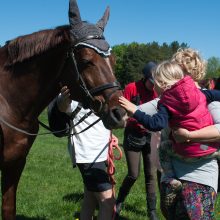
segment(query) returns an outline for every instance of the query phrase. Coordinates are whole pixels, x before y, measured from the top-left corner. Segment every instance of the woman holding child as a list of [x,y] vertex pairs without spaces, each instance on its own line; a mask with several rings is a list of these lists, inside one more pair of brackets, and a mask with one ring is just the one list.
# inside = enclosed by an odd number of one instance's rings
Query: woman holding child
[[[194,131],[213,124],[212,118],[206,107],[209,103],[220,100],[220,92],[207,90],[202,92],[195,87],[205,74],[205,62],[201,58],[197,52],[191,49],[180,50],[173,56],[172,61],[167,61],[158,65],[153,74],[155,84],[155,88],[160,95],[161,99],[158,104],[158,112],[151,117],[152,112],[143,112],[137,109],[137,107],[122,97],[119,100],[122,106],[135,118],[148,129],[153,131],[157,131],[167,127],[169,121],[169,125],[173,130],[181,127],[187,129],[183,131],[187,134],[186,143],[177,143],[171,134],[171,141],[162,142],[162,149],[167,156],[160,159],[164,173],[161,184],[162,202],[165,206],[162,210],[167,219],[214,219],[214,204],[216,197],[218,173],[218,165],[215,157],[217,153],[217,145],[208,143],[200,144],[189,139],[187,131]],[[219,128],[217,127],[211,129]]]

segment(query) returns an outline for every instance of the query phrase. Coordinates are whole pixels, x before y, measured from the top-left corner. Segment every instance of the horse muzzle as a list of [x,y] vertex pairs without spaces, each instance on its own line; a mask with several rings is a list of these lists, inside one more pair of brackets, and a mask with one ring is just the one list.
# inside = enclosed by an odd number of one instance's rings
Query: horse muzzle
[[101,116],[104,125],[107,129],[111,129],[124,128],[126,124],[127,117],[128,117],[126,112],[122,107],[121,109],[120,105],[109,110],[108,112],[103,114],[102,117]]

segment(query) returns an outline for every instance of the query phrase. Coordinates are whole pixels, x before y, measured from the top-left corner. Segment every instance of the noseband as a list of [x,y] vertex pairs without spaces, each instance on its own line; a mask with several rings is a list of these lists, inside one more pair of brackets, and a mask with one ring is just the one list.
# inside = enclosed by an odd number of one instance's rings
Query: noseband
[[103,104],[100,100],[100,105],[99,110],[95,113],[100,113],[103,109],[106,104],[108,104],[108,102],[112,94],[116,91],[121,89],[119,82],[115,81],[111,83],[107,83],[96,87],[89,90],[87,87],[83,78],[79,71],[76,59],[74,53],[75,48],[77,47],[76,45],[87,40],[92,39],[104,39],[104,37],[102,36],[86,36],[88,37],[79,40],[72,46],[68,54],[68,55],[73,63],[76,74],[76,76],[80,86],[84,92],[87,98],[86,104],[88,108],[88,105],[89,101],[95,102],[94,96],[103,91],[107,89],[109,89],[116,88],[105,98],[105,102]]

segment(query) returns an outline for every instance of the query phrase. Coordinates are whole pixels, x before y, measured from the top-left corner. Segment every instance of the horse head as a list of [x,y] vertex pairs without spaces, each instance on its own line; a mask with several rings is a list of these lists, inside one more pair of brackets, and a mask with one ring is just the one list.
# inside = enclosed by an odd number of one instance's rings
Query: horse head
[[[114,57],[111,53],[111,49],[108,43],[104,38],[103,33],[109,17],[109,7],[107,7],[103,16],[95,25],[81,20],[79,9],[75,0],[70,0],[69,9],[70,32],[71,46],[70,56],[77,81],[81,91],[81,101],[85,108],[92,108],[96,114],[101,117],[105,126],[110,129],[124,126],[126,113],[124,109],[119,105],[118,98],[122,93],[119,83],[116,80],[114,73],[114,69],[115,61]],[[71,96],[74,100],[74,91]]]

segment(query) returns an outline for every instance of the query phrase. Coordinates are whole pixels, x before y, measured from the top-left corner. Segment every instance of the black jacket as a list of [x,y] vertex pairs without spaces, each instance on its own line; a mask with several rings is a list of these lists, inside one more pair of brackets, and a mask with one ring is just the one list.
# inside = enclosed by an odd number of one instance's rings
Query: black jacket
[[[57,97],[49,104],[48,109],[48,119],[49,125],[52,131],[56,133],[53,134],[57,137],[61,137],[68,136],[69,132],[70,124],[70,119],[71,119],[68,115],[64,113],[59,111],[57,104]],[[56,131],[60,131],[61,132],[56,132]]]

